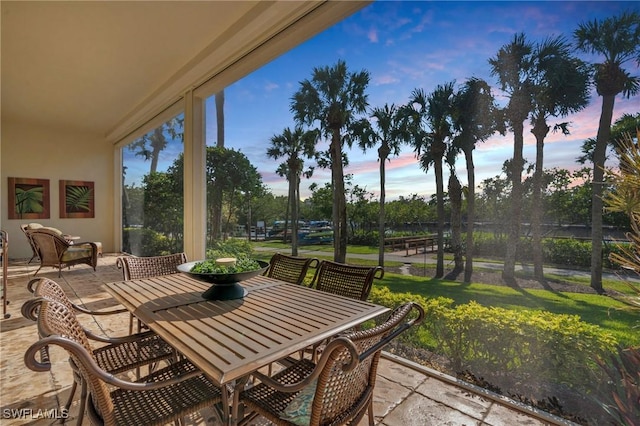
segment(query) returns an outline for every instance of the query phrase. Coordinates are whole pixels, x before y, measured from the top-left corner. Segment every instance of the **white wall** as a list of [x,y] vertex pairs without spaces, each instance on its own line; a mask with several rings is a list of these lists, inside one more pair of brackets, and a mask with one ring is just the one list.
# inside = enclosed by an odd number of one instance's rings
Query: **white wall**
[[[0,185],[1,211],[0,228],[8,232],[9,238],[9,259],[31,258],[31,250],[25,237],[19,227],[21,223],[37,222],[47,226],[55,227],[66,233],[81,236],[80,241],[102,241],[104,253],[115,251],[113,237],[114,233],[113,204],[114,194],[113,181],[114,148],[102,136],[84,133],[71,133],[62,129],[37,127],[31,124],[3,121],[1,130],[0,155],[1,187]],[[8,219],[8,177],[48,179],[50,191],[50,219]],[[59,180],[93,181],[95,186],[95,218],[60,218],[59,201]]]

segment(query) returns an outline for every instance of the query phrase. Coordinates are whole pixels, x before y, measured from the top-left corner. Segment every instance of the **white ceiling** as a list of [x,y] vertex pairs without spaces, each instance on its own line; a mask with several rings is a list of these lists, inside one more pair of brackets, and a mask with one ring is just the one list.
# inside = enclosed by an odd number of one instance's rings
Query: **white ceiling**
[[3,1],[1,5],[1,121],[10,120],[89,132],[113,138],[126,129],[175,100],[189,88],[230,70],[239,70],[222,82],[228,84],[319,32],[364,6],[368,2],[324,1],[124,1]]

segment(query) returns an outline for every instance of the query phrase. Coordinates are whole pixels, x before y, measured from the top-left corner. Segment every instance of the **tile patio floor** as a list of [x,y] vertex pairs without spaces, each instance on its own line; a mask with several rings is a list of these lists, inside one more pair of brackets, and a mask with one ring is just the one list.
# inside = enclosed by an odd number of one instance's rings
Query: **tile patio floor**
[[[383,352],[374,395],[375,424],[389,426],[466,425],[531,425],[572,424],[549,414],[528,408],[450,377]],[[24,367],[23,356],[26,348],[36,340],[37,333],[34,323],[22,317],[20,310],[21,304],[31,296],[25,288],[38,266],[34,261],[28,266],[25,260],[10,261],[7,311],[11,317],[0,321],[0,425],[54,425],[55,420],[37,417],[46,413],[52,414],[65,403],[69,394],[72,378],[66,355],[61,348],[55,347],[51,352],[53,367],[50,372],[34,372]],[[95,310],[116,307],[116,302],[100,287],[103,283],[122,279],[121,271],[115,267],[116,254],[105,254],[99,261],[96,273],[86,265],[76,266],[63,271],[61,279],[53,268],[43,268],[38,275],[48,277],[59,283],[74,302]],[[111,336],[127,334],[128,326],[128,313],[117,316],[92,317],[84,315],[79,317],[86,327],[98,333]],[[211,413],[204,412],[185,421],[187,425],[203,425],[216,424]],[[74,425],[78,419],[78,391],[67,421]],[[368,424],[365,416],[363,425]],[[84,424],[90,424],[85,418]]]

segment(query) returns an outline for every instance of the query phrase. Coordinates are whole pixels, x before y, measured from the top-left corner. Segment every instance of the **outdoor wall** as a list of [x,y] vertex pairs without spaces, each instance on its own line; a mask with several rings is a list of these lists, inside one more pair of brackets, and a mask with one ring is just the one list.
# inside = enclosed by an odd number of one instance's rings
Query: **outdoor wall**
[[[1,213],[0,228],[8,232],[9,238],[9,258],[31,258],[31,250],[25,237],[18,225],[23,223],[36,222],[57,228],[65,233],[80,236],[82,241],[101,241],[105,253],[114,251],[114,217],[114,191],[113,187],[114,149],[102,136],[84,133],[74,133],[51,127],[39,127],[29,124],[3,121],[1,129],[0,155],[1,187]],[[50,194],[50,217],[46,219],[8,219],[8,177],[48,179]],[[60,218],[59,193],[59,180],[89,181],[94,182],[95,198],[95,218]]]

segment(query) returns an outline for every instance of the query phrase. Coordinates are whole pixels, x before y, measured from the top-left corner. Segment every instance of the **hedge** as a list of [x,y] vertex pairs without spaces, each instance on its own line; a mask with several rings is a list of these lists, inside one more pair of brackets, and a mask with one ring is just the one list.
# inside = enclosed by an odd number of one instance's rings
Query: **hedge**
[[597,358],[605,358],[616,350],[617,342],[611,334],[596,326],[581,321],[579,316],[554,314],[548,312],[531,310],[519,311],[483,306],[475,302],[453,306],[453,300],[441,297],[428,299],[409,293],[393,293],[386,287],[374,287],[369,298],[371,302],[393,308],[407,301],[419,303],[425,309],[426,317],[423,323],[403,336],[403,343],[430,350],[447,357],[456,373],[469,371],[478,377],[495,375],[508,376],[511,381],[554,382],[581,390],[589,390],[592,386],[594,374],[598,374]]

